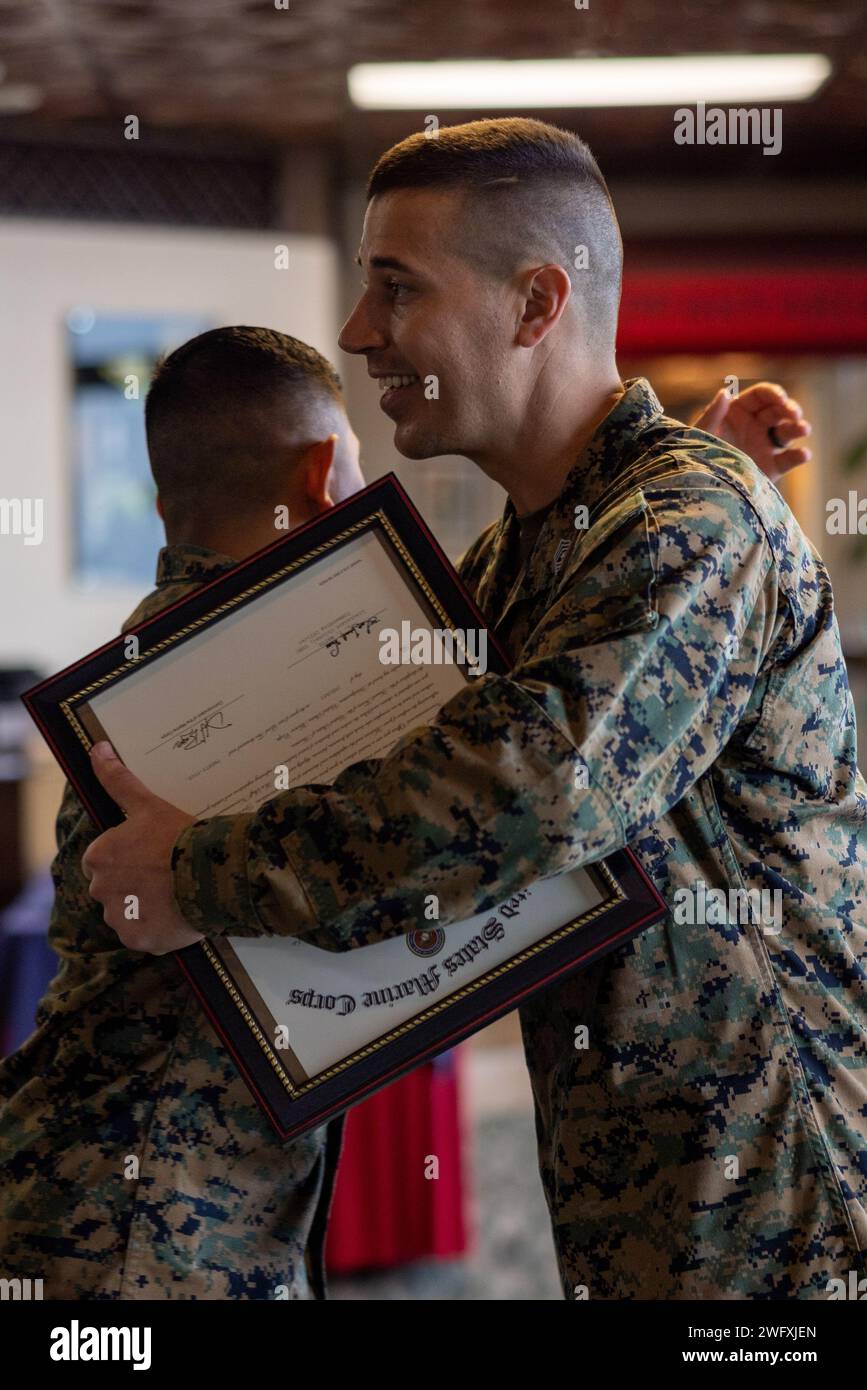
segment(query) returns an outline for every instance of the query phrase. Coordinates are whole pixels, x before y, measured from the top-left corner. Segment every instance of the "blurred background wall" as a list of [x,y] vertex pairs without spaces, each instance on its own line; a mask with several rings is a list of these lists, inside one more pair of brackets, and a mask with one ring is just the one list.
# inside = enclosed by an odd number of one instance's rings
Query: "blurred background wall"
[[[333,356],[337,318],[336,251],[327,237],[290,236],[285,242],[295,283],[291,294],[275,294],[274,237],[259,232],[119,227],[108,224],[6,218],[0,224],[0,294],[4,308],[0,333],[0,416],[3,420],[4,486],[16,480],[19,491],[44,499],[45,537],[42,545],[0,544],[0,592],[17,595],[5,614],[0,641],[0,661],[16,660],[48,669],[62,666],[104,641],[142,597],[143,583],[122,577],[111,584],[74,574],[76,484],[72,469],[76,447],[70,321],[86,332],[90,316],[121,315],[132,322],[161,314],[189,321],[192,333],[217,324],[252,321],[293,333]],[[112,547],[120,554],[130,542],[125,528],[118,524]],[[153,513],[154,495],[145,478],[141,508]]]

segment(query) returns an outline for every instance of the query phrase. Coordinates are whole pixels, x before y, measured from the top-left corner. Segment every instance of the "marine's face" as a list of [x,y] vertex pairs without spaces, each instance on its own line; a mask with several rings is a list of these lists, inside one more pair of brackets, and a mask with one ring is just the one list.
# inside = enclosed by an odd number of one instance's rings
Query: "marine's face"
[[375,197],[368,206],[359,254],[364,286],[359,302],[340,333],[340,345],[345,351],[362,354],[380,390],[380,407],[395,423],[395,446],[408,458],[422,458],[449,453],[471,454],[481,445],[498,420],[502,394],[508,387],[505,373],[511,344],[509,287],[460,256],[460,195],[454,190],[406,189]]

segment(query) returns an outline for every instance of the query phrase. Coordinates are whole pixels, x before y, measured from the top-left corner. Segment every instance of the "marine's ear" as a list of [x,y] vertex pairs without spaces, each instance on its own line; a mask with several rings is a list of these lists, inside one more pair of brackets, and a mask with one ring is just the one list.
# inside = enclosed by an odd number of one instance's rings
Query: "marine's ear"
[[535,347],[558,323],[570,298],[572,291],[569,275],[561,265],[547,264],[526,272],[523,278],[521,319],[516,328],[516,345],[523,347]]
[[320,511],[330,509],[334,504],[329,488],[338,437],[336,433],[310,446],[305,450],[299,462],[299,478],[305,494],[309,501]]
[[161,499],[157,492],[155,504],[157,512],[161,520],[165,521],[163,507]]

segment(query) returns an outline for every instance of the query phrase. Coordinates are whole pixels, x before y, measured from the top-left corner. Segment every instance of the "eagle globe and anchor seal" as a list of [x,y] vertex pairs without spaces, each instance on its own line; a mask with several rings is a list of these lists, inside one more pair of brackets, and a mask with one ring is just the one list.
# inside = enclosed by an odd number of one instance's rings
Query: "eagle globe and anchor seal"
[[429,957],[437,954],[445,943],[445,931],[439,927],[431,927],[429,928],[417,929],[407,934],[406,940],[410,950],[416,955],[422,957]]

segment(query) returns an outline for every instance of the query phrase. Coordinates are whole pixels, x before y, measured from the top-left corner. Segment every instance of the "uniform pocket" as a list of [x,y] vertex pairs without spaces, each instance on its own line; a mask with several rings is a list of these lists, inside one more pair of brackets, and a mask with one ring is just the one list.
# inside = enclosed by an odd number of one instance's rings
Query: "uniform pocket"
[[574,622],[585,642],[604,640],[622,633],[654,628],[658,621],[657,580],[659,536],[655,517],[640,488],[635,489],[603,513],[577,542],[558,585],[557,614],[562,620]]

